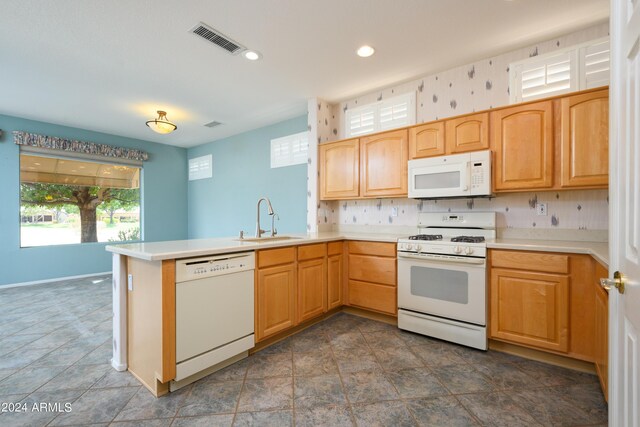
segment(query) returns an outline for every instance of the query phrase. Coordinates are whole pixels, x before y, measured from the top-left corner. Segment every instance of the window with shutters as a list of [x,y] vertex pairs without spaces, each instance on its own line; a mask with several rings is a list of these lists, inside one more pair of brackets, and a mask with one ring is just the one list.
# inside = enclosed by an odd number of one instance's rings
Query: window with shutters
[[275,168],[307,163],[309,142],[308,141],[308,131],[303,132],[271,140],[271,168]]
[[509,68],[510,78],[510,99],[511,103],[523,102],[596,87],[609,85],[609,38],[607,37],[543,55],[532,57],[522,61],[511,63]]
[[345,138],[358,136],[362,135],[415,124],[416,118],[415,92],[411,92],[402,95],[347,110],[345,116]]

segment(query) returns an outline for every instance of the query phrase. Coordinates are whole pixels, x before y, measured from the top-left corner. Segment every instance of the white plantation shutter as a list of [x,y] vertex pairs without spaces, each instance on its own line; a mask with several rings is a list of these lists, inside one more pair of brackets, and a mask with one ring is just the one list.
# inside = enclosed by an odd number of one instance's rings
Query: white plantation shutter
[[271,168],[275,168],[307,163],[309,142],[308,141],[308,132],[303,132],[271,140]]
[[610,65],[610,55],[609,38],[597,41],[587,46],[582,47],[579,53],[580,67],[583,71],[580,75],[580,85],[582,89],[586,89],[609,85]]
[[572,75],[572,71],[576,66],[576,56],[575,52],[565,52],[563,53],[541,58],[537,61],[533,61],[517,66],[515,72],[519,73],[520,97],[517,102],[528,101],[577,90],[577,81]]
[[416,119],[415,92],[411,92],[405,94],[352,109],[348,109],[345,116],[346,125],[345,129],[345,137],[352,137],[371,133],[415,124]]
[[375,132],[375,120],[376,112],[374,107],[366,106],[364,107],[352,110],[347,110],[347,124],[348,136],[355,136]]
[[511,103],[523,102],[590,88],[608,85],[609,81],[609,38],[600,39],[563,49],[549,54],[532,57],[525,60],[510,64],[510,99]]
[[212,178],[212,155],[210,154],[208,155],[202,156],[190,159],[188,163],[188,177],[189,181],[207,178]]

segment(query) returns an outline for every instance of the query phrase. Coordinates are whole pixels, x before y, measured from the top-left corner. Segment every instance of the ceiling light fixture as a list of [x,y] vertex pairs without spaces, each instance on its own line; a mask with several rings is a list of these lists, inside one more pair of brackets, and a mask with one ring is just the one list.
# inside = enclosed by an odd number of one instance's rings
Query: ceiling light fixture
[[357,49],[357,55],[361,57],[368,57],[372,56],[375,52],[375,50],[372,46],[364,45]]
[[243,52],[244,57],[249,60],[254,61],[261,59],[262,55],[259,52],[251,50],[245,50],[247,51]]
[[177,126],[173,123],[168,120],[166,116],[166,111],[157,110],[158,115],[157,119],[150,120],[145,123],[149,128],[155,132],[162,134],[167,134],[172,132],[176,130]]

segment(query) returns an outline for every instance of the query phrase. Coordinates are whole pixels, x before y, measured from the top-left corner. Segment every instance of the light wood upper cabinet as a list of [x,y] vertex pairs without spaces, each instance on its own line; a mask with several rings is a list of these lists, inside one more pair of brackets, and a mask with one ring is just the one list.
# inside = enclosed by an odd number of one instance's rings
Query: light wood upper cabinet
[[553,184],[554,163],[553,126],[553,106],[552,101],[543,101],[499,110],[491,112],[491,147],[495,151],[494,174],[494,188],[496,192],[507,191],[551,188]]
[[360,195],[364,197],[396,196],[401,197],[407,195],[408,180],[407,175],[408,147],[408,133],[406,129],[393,131],[360,138],[361,160]]
[[409,128],[409,158],[411,159],[436,156],[445,154],[445,125],[443,121],[439,121]]
[[489,113],[479,113],[445,121],[446,129],[445,133],[446,141],[446,153],[451,154],[489,149]]
[[321,144],[319,148],[320,184],[320,198],[324,200],[357,198],[359,196],[360,178],[360,151],[358,139],[350,139],[350,140]]
[[608,163],[609,103],[608,90],[604,90],[569,96],[561,99],[561,128],[560,132],[561,142],[561,187],[590,187],[597,186],[606,187],[608,183]]

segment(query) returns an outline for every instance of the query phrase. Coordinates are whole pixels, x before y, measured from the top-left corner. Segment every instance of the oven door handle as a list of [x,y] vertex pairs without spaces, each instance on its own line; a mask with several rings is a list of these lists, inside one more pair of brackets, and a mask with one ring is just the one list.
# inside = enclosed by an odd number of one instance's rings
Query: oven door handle
[[432,261],[444,263],[453,263],[464,264],[481,265],[485,264],[486,258],[460,257],[443,258],[436,256],[430,256],[429,254],[419,255],[410,254],[404,253],[398,253],[398,258],[407,258],[428,261]]

